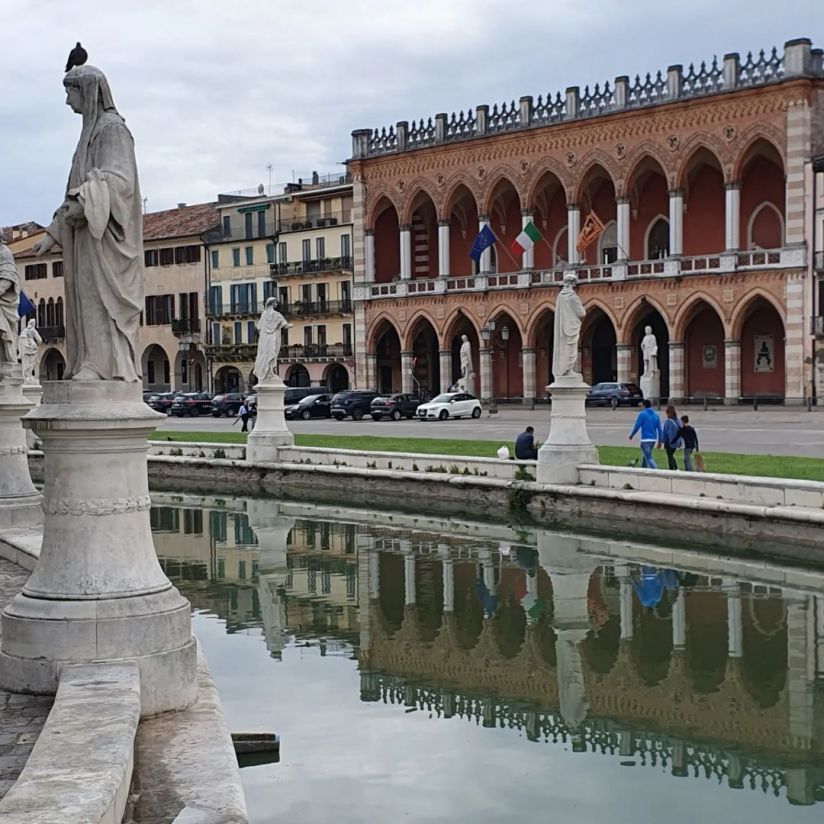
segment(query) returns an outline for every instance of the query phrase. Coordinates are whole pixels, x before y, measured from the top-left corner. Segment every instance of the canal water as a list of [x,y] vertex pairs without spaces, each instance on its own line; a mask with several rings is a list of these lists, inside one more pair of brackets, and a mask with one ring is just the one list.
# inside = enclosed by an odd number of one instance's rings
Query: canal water
[[157,493],[151,515],[155,544],[164,570],[193,604],[194,628],[209,660],[232,731],[273,731],[281,735],[281,761],[243,768],[242,774],[252,822],[522,822],[529,819],[562,822],[813,822],[824,815],[824,574],[705,552],[576,534],[272,501],[199,498]]

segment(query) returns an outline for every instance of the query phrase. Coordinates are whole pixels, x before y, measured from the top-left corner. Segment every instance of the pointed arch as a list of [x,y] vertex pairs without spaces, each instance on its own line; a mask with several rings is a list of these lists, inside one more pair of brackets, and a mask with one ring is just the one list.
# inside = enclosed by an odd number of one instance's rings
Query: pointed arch
[[630,152],[624,160],[623,166],[624,172],[622,189],[625,197],[629,195],[637,178],[650,169],[651,165],[656,166],[667,182],[668,188],[673,189],[675,181],[675,177],[673,169],[672,157],[667,155],[660,144],[650,141],[645,141]]
[[401,214],[395,192],[387,187],[382,187],[372,192],[372,196],[366,210],[366,219],[364,228],[368,231],[374,231],[377,218],[390,206],[394,209],[397,215]]
[[688,175],[694,164],[694,160],[703,150],[707,157],[713,158],[721,172],[725,183],[731,182],[729,173],[730,169],[728,151],[722,142],[712,134],[700,132],[691,136],[683,145],[678,154],[675,171],[675,188],[684,190],[688,188]]
[[703,291],[699,291],[690,295],[677,311],[672,322],[672,341],[683,341],[686,329],[696,314],[696,310],[700,310],[701,304],[706,304],[714,310],[723,325],[725,337],[730,337],[729,317],[717,300],[708,293]]
[[524,338],[525,346],[533,348],[536,344],[536,336],[541,327],[545,323],[547,314],[554,314],[555,308],[555,300],[541,303],[534,308],[524,324],[525,331]]
[[628,345],[632,344],[632,336],[634,328],[643,316],[653,310],[659,314],[667,326],[668,332],[672,340],[672,331],[669,316],[662,304],[656,299],[643,294],[637,298],[625,311],[616,329],[618,333],[618,344]]
[[621,196],[618,187],[621,178],[619,170],[611,157],[601,150],[593,150],[586,155],[581,162],[581,171],[577,176],[573,186],[574,198],[573,202],[582,207],[582,198],[590,182],[594,171],[599,168],[604,172],[607,179],[611,181],[617,197]]
[[367,353],[374,353],[378,340],[386,330],[385,327],[388,326],[394,330],[400,340],[402,339],[402,335],[396,324],[395,319],[387,312],[382,312],[371,321],[367,335]]
[[565,201],[569,202],[570,184],[569,176],[562,164],[553,158],[543,158],[531,171],[523,187],[524,193],[523,201],[525,209],[535,209],[537,199],[544,187],[543,182],[546,177],[550,175],[557,179],[564,194]]
[[731,170],[731,180],[740,181],[745,167],[753,155],[753,150],[757,147],[758,143],[763,142],[769,145],[783,172],[786,168],[786,157],[784,152],[782,135],[773,127],[765,123],[760,123],[752,126],[741,135],[736,143],[736,147]]
[[[747,222],[746,231],[746,249],[763,248],[779,248],[783,246],[785,234],[785,225],[784,216],[779,208],[772,201],[766,200],[760,203],[751,213]],[[773,213],[778,222],[780,241],[777,245],[755,246],[754,241],[753,232],[756,220],[761,212],[766,210]]]
[[488,175],[486,184],[482,190],[479,207],[480,214],[489,215],[497,193],[498,188],[504,183],[509,184],[514,191],[518,201],[518,210],[520,211],[523,207],[524,200],[519,183],[518,183],[512,170],[507,166],[499,166]]
[[486,324],[492,319],[497,319],[498,316],[503,315],[509,316],[522,339],[525,339],[525,329],[518,316],[518,312],[504,304],[499,304],[488,311],[483,320],[482,326]]
[[423,309],[419,309],[414,314],[407,322],[404,328],[404,332],[401,338],[401,342],[403,351],[412,351],[412,345],[416,336],[419,333],[422,323],[428,323],[434,332],[440,344],[441,336],[438,324],[429,312]]
[[666,253],[665,257],[669,257],[669,216],[661,213],[658,213],[652,217],[648,223],[644,232],[643,247],[644,255],[644,259],[649,260],[656,259],[654,252],[650,245],[650,237],[653,232],[657,230],[658,225],[662,222],[666,224],[667,228],[666,243]]
[[445,193],[441,201],[441,211],[438,216],[438,220],[449,220],[456,205],[463,195],[464,189],[473,198],[476,211],[480,200],[477,186],[472,177],[464,172],[459,171],[451,175],[445,184],[444,189]]
[[411,224],[413,215],[416,209],[422,205],[422,196],[428,197],[434,207],[436,219],[439,212],[439,199],[437,194],[431,185],[431,183],[423,178],[416,178],[407,189],[407,195],[402,202],[402,207],[399,213],[399,220],[401,225],[407,225]]
[[749,290],[735,305],[732,310],[729,323],[732,340],[740,340],[742,329],[752,306],[760,298],[770,304],[776,311],[783,325],[786,329],[786,317],[781,302],[770,292],[760,287],[756,287]]
[[478,318],[470,311],[463,307],[459,307],[452,311],[450,315],[445,319],[443,326],[443,334],[442,341],[444,348],[448,348],[450,340],[455,328],[460,325],[462,320],[468,322],[480,339],[480,331],[481,323]]

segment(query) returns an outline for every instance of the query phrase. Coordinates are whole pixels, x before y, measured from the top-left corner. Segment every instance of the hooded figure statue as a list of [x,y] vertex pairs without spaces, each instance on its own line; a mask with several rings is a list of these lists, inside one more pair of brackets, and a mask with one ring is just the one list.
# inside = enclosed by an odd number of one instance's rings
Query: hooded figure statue
[[282,330],[292,328],[292,324],[287,323],[284,317],[277,309],[277,301],[273,296],[266,300],[264,310],[257,323],[258,337],[256,356],[254,371],[259,383],[265,385],[274,382],[278,379],[277,363],[281,346],[281,336]]
[[62,247],[64,264],[66,347],[66,378],[77,380],[119,380],[139,382],[140,370],[136,356],[136,340],[143,301],[143,260],[142,209],[132,135],[117,111],[104,73],[91,65],[74,66],[64,77],[68,105],[83,118],[82,132],[72,162],[65,199],[43,239],[34,245],[35,254],[43,255],[56,243]]
[[20,285],[13,255],[0,234],[0,365],[11,365],[17,363],[17,337],[18,311],[20,296]]

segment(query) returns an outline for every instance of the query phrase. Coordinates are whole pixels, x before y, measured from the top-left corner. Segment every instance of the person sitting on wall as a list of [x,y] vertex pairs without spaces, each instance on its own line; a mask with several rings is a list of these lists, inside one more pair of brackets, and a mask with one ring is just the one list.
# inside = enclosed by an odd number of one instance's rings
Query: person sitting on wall
[[537,446],[534,440],[534,427],[528,426],[523,433],[518,436],[515,443],[515,455],[516,459],[525,459],[536,460],[538,456]]

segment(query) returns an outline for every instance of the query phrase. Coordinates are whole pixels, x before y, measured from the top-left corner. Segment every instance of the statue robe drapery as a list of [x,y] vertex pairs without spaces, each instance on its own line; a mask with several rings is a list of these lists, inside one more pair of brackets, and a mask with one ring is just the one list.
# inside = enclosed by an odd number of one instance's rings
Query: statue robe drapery
[[575,372],[578,358],[578,348],[580,331],[585,312],[584,308],[579,297],[571,286],[566,285],[559,293],[555,309],[553,344],[553,362],[552,371],[555,379]]
[[5,243],[0,243],[0,281],[4,281],[6,287],[0,294],[0,363],[8,363],[13,364],[17,362],[17,332],[20,289],[19,277],[17,272],[13,255]]
[[47,231],[62,246],[64,259],[66,349],[66,378],[73,377],[83,370],[105,380],[118,379],[131,382],[140,381],[140,369],[135,348],[140,314],[143,308],[143,263],[142,208],[132,136],[115,108],[105,76],[94,66],[72,68],[63,82],[80,87],[83,101],[83,129],[73,159],[67,187],[67,200],[76,199],[83,208],[84,221],[72,221],[62,205]]
[[281,346],[281,330],[288,325],[285,319],[273,306],[267,306],[257,323],[258,339],[254,371],[259,383],[266,384],[271,383],[277,374],[277,362]]

